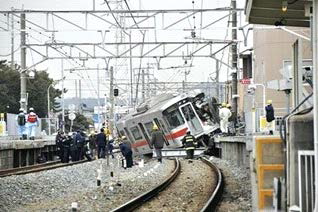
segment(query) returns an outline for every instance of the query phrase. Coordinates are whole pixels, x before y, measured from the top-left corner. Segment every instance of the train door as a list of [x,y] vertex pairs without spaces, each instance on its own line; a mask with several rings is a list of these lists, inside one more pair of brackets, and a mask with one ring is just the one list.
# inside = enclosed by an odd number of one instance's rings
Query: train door
[[[162,123],[160,119],[159,121],[157,118],[154,118],[154,121],[157,126],[158,126],[159,130],[161,130],[164,134],[165,135],[170,134],[170,132],[168,132]],[[164,135],[165,143],[168,147],[170,145],[168,141]]]
[[[124,128],[125,133],[130,141],[131,141],[131,145],[132,143],[133,145],[134,141],[130,133],[127,129],[128,128]],[[137,148],[133,147],[134,150],[137,154],[139,152]]]
[[187,122],[187,124],[191,132],[195,135],[199,134],[203,132],[203,128],[201,123],[190,102],[186,104],[181,106],[180,109],[183,116]]
[[138,127],[139,126],[141,130],[143,135],[144,135],[144,137],[146,140],[148,144],[149,148],[153,149],[152,148],[152,146],[151,146],[149,137],[142,123],[138,123]]

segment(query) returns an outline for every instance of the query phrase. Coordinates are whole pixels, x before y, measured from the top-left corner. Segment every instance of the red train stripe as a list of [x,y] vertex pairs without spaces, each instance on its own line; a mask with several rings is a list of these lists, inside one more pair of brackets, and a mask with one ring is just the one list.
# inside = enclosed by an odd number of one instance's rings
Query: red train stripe
[[[185,129],[182,129],[174,133],[166,135],[165,136],[167,140],[171,140],[185,135],[187,131],[188,128],[183,128]],[[147,141],[146,140],[143,140],[139,141],[135,142],[137,143],[132,144],[132,147],[135,148],[146,145],[148,145]]]
[[183,128],[185,129],[182,129],[172,134],[166,135],[164,136],[169,140],[171,140],[185,135],[187,131],[188,128]]

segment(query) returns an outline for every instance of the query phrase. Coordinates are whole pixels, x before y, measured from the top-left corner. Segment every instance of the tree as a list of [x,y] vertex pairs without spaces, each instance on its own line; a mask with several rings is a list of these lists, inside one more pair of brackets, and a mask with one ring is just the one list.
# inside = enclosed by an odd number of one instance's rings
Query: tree
[[[73,122],[72,131],[82,130],[86,130],[89,129],[89,125],[93,125],[93,120],[90,119],[79,113],[76,113],[76,117]],[[69,116],[65,116],[65,131],[69,132],[71,125],[71,120],[67,117]],[[62,114],[59,115],[59,120],[62,120]]]
[[[35,73],[35,75],[34,79],[28,79],[27,86],[27,92],[29,93],[28,100],[28,105],[29,107],[33,107],[39,116],[40,117],[46,117],[48,110],[47,112],[48,107],[47,102],[47,88],[53,83],[53,79],[49,78],[48,73],[44,71],[39,71]],[[59,109],[60,105],[56,101],[56,97],[60,98],[62,91],[58,89],[56,89],[51,86],[50,91],[50,104],[51,108],[55,112]]]
[[[13,70],[4,61],[0,61],[0,112],[14,113],[18,113],[20,106],[20,73],[18,69]],[[28,103],[28,107],[33,107],[38,115],[41,117],[45,117],[47,114],[47,89],[50,84],[53,83],[53,79],[49,78],[48,74],[44,71],[36,71],[34,79],[28,79],[27,83]],[[56,98],[60,98],[62,93],[60,89],[51,88],[50,93],[50,104],[55,112],[59,107],[59,103],[56,102]]]
[[16,71],[12,71],[10,67],[6,65],[5,61],[1,61],[0,64],[0,111],[2,112],[6,112],[17,113],[19,109],[20,105],[19,106],[20,94],[20,83],[18,79],[20,79],[20,74]]

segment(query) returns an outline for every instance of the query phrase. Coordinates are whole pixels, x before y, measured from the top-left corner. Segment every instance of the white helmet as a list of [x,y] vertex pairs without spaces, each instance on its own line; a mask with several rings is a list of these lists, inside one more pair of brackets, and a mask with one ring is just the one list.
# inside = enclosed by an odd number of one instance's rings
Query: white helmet
[[20,107],[19,112],[24,112],[24,110],[25,109],[21,108]]
[[30,111],[34,111],[34,108],[32,107],[28,110]]

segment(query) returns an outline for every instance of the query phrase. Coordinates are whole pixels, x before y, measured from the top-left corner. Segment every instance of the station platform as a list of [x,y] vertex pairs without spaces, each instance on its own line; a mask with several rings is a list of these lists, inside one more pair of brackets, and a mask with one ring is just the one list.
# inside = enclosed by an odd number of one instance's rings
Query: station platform
[[274,187],[274,179],[281,179],[284,175],[284,146],[282,141],[278,135],[250,135],[248,136],[227,136],[215,138],[215,143],[221,152],[220,157],[225,160],[228,160],[240,167],[250,172],[251,185],[253,201],[253,211],[265,210],[272,207],[273,203]]
[[11,137],[1,137],[0,142],[0,170],[6,169],[26,166],[35,164],[38,156],[41,155],[45,157],[49,161],[53,160],[57,150],[55,145],[55,141],[54,137],[48,137],[39,139],[31,140],[17,140]]

